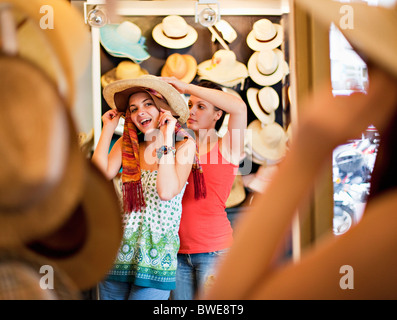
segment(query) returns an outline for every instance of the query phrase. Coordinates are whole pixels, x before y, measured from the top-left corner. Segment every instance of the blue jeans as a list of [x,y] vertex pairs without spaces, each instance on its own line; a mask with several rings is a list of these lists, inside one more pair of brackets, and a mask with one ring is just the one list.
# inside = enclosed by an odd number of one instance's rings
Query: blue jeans
[[190,254],[178,254],[178,265],[176,275],[176,288],[172,291],[171,296],[173,300],[192,300],[196,298],[198,293],[202,291],[209,276],[213,275],[216,271],[217,263],[222,255],[226,253],[228,249],[206,253]]
[[165,290],[153,288],[137,286],[131,283],[107,280],[105,280],[99,283],[99,290],[100,300],[168,300],[170,294],[170,290]]

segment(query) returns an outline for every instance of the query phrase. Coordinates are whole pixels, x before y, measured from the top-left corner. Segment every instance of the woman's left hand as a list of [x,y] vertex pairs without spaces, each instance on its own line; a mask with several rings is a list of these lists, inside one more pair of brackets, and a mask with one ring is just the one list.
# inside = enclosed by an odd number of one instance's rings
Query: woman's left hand
[[172,139],[174,131],[175,131],[175,126],[177,121],[175,117],[173,117],[170,111],[163,109],[160,110],[159,124],[159,128],[161,133],[162,133],[164,141],[165,144],[169,143],[173,143],[172,142],[167,140]]

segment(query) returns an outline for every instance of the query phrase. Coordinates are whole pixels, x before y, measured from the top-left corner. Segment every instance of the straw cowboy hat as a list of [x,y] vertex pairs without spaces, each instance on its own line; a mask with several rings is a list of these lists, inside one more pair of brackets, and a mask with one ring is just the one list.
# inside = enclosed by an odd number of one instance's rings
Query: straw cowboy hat
[[[50,265],[50,261],[33,257],[26,253],[22,254],[12,251],[7,250],[0,252],[0,300],[77,300],[81,298],[79,290],[67,275],[57,267]],[[46,281],[43,286],[42,280],[44,276]]]
[[46,233],[58,226],[67,218],[76,201],[83,191],[83,183],[80,177],[83,173],[83,158],[77,145],[72,142],[75,138],[70,121],[64,108],[64,103],[50,79],[40,70],[29,62],[15,57],[0,56],[0,73],[8,77],[0,77],[0,94],[2,101],[0,121],[0,147],[2,151],[0,158],[2,170],[0,170],[0,247],[5,247],[24,242]]
[[[353,47],[365,60],[370,60],[388,70],[395,76],[397,76],[397,62],[396,58],[397,46],[397,40],[394,32],[397,28],[397,4],[392,7],[388,8],[380,6],[368,6],[367,4],[354,2],[347,5],[352,9],[353,28],[340,28],[341,31]],[[312,1],[308,0],[297,0],[297,4],[301,5],[314,15],[313,17],[328,26],[332,22],[338,27],[340,27],[340,23],[343,16],[340,12],[342,4],[327,0]]]
[[150,54],[146,50],[144,45],[145,39],[142,35],[141,30],[137,25],[129,21],[124,21],[119,24],[108,24],[100,28],[100,40],[102,45],[106,50],[110,54],[117,57],[126,57],[137,63],[139,63],[150,58]]
[[232,87],[238,84],[243,82],[248,76],[248,71],[246,66],[242,63],[237,61],[234,51],[221,49],[215,52],[212,58],[203,62],[198,65],[198,74],[202,79],[206,79],[217,83],[227,87]]
[[198,37],[198,33],[194,28],[187,24],[184,18],[180,16],[176,15],[169,15],[163,19],[161,23],[155,26],[152,31],[152,36],[155,41],[162,46],[167,48],[176,49],[180,49],[188,47],[194,44]]
[[280,24],[273,23],[268,19],[260,19],[253,24],[253,28],[247,36],[246,40],[247,44],[251,49],[255,51],[259,51],[278,48],[282,44],[284,36],[283,29]]
[[267,124],[271,123],[275,121],[275,111],[279,105],[279,97],[276,91],[271,87],[264,87],[260,89],[254,88],[249,88],[247,91],[247,98],[250,106],[255,115],[262,123]]
[[282,78],[287,74],[286,64],[284,60],[284,55],[282,51],[278,49],[271,50],[265,50],[257,52],[251,55],[247,64],[249,75],[254,82],[262,86],[270,86],[275,84],[282,80]]
[[186,83],[190,83],[195,77],[197,72],[197,63],[195,58],[192,55],[176,53],[169,55],[161,71],[161,77],[171,77],[173,76],[182,81]]
[[113,68],[101,76],[101,83],[102,87],[106,87],[110,83],[119,80],[139,78],[140,76],[149,74],[149,72],[138,64],[132,61],[128,60],[124,60],[119,63],[117,67]]
[[0,171],[0,248],[11,248],[19,252],[45,258],[65,272],[80,289],[88,289],[101,280],[112,264],[122,236],[122,229],[117,197],[111,184],[83,155],[79,148],[75,126],[70,113],[59,95],[53,82],[38,68],[25,60],[15,57],[1,56],[0,61],[0,73],[8,75],[6,79],[0,76],[0,91],[4,113],[0,118],[0,146],[3,153],[0,158],[3,170]]
[[157,107],[169,110],[178,120],[182,124],[186,123],[189,116],[189,110],[186,101],[178,91],[172,86],[164,81],[161,80],[157,77],[150,75],[146,75],[136,79],[130,79],[115,81],[104,88],[103,93],[105,100],[112,109],[116,109],[122,112],[125,112],[127,107],[129,97],[132,93],[136,92],[142,88],[148,88],[154,90],[162,95],[166,101],[160,99],[153,94],[151,95]]
[[282,159],[285,156],[287,148],[286,141],[287,143],[287,138],[286,134],[284,130],[278,123],[274,122],[270,124],[264,125],[258,120],[254,120],[248,125],[248,129],[252,131],[252,146],[253,150],[261,156],[261,157],[275,161]]
[[[11,0],[0,0],[0,3],[6,3],[12,6],[18,25],[17,35],[19,44],[18,47],[20,57],[32,61],[42,69],[57,85],[61,94],[67,103],[68,107],[73,108],[76,96],[77,80],[87,69],[91,56],[91,38],[89,28],[84,22],[84,18],[78,10],[71,6],[69,2],[62,0]],[[54,28],[40,28],[41,21],[45,16],[41,9],[44,5],[51,8],[47,15],[55,14],[54,24]]]

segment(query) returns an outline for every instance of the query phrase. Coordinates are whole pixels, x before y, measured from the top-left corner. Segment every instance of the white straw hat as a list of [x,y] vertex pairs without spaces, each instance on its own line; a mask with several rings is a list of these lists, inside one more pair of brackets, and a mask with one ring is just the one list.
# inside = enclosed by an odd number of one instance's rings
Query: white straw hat
[[262,123],[267,124],[271,123],[275,121],[275,111],[279,105],[279,97],[276,91],[271,87],[264,87],[260,89],[254,88],[249,88],[247,91],[247,98],[251,109],[255,115]]
[[242,63],[237,61],[234,51],[221,49],[215,52],[212,58],[203,62],[198,65],[198,74],[202,79],[206,79],[228,87],[232,87],[244,81],[248,76],[248,71],[246,66]]
[[192,27],[188,25],[183,17],[176,15],[169,15],[163,19],[161,23],[155,26],[152,31],[152,36],[155,41],[159,44],[164,47],[175,49],[179,49],[188,47],[195,43],[198,37],[197,31]]
[[261,156],[266,159],[274,160],[278,160],[282,159],[285,155],[287,148],[286,141],[287,143],[287,136],[284,129],[277,123],[275,122],[266,125],[262,124],[259,120],[254,120],[249,124],[248,129],[253,131],[252,134],[252,146],[253,150]]
[[248,69],[249,75],[254,82],[262,86],[270,86],[275,84],[282,80],[282,79],[286,73],[286,68],[284,59],[284,55],[282,51],[278,49],[274,49],[272,50],[266,50],[255,52],[250,58],[248,62]]
[[260,19],[253,24],[253,29],[249,33],[246,40],[247,44],[251,49],[255,51],[259,51],[269,49],[274,49],[281,45],[284,37],[283,33],[283,29],[281,25],[273,23],[268,19]]

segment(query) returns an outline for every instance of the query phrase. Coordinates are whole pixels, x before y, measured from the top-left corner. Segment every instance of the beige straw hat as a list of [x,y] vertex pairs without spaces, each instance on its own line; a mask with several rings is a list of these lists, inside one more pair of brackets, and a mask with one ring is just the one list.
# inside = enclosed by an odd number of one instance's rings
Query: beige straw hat
[[332,22],[338,27],[353,47],[365,60],[369,59],[386,70],[397,76],[397,61],[396,57],[397,47],[397,39],[395,32],[397,29],[397,4],[392,7],[388,8],[380,6],[370,6],[364,3],[352,2],[346,3],[351,9],[352,14],[350,22],[354,24],[350,27],[340,25],[343,16],[340,11],[343,4],[334,1],[326,0],[318,0],[314,1],[308,0],[297,0],[297,4],[302,6],[312,13],[314,18],[328,26]]
[[287,71],[286,62],[285,64],[284,55],[282,51],[278,49],[271,50],[264,50],[253,53],[249,59],[247,66],[248,68],[249,75],[254,82],[262,86],[271,86],[279,82],[286,75]]
[[287,136],[284,129],[277,123],[275,122],[266,125],[262,124],[259,120],[253,120],[248,126],[248,130],[252,130],[252,147],[255,152],[259,154],[263,158],[276,161],[281,159],[285,156],[287,148],[286,141],[287,143]]
[[169,55],[161,71],[161,77],[171,77],[173,76],[182,81],[186,83],[190,83],[195,77],[197,72],[197,63],[195,59],[192,55],[176,53]]
[[260,89],[256,88],[249,88],[247,91],[247,98],[251,109],[259,120],[266,125],[275,121],[275,112],[279,105],[279,97],[277,92],[271,87],[264,87]]
[[178,120],[182,124],[186,123],[189,116],[189,110],[186,101],[178,91],[174,87],[157,77],[150,75],[146,75],[136,79],[130,79],[115,81],[104,88],[103,93],[105,100],[112,109],[116,109],[122,112],[126,111],[129,96],[134,92],[143,88],[149,88],[161,94],[166,101],[160,99],[151,93],[151,95],[157,107],[163,108],[170,111]]
[[108,84],[117,80],[131,79],[138,78],[141,76],[149,74],[149,72],[138,64],[132,61],[128,60],[124,60],[119,63],[117,67],[113,68],[101,76],[101,84],[104,89]]
[[15,57],[2,56],[0,60],[0,72],[9,76],[0,78],[0,94],[2,98],[3,113],[0,117],[0,148],[3,152],[0,158],[2,169],[0,173],[0,248],[11,248],[21,253],[45,258],[65,272],[80,289],[88,289],[102,279],[114,261],[114,257],[119,247],[122,231],[118,200],[111,183],[83,155],[79,148],[76,130],[70,112],[65,106],[54,85],[40,70],[26,61]]
[[54,85],[46,75],[40,70],[27,61],[15,57],[1,56],[0,61],[0,73],[8,77],[0,77],[0,94],[2,101],[0,120],[0,149],[2,153],[0,159],[2,170],[0,170],[0,247],[5,247],[31,240],[46,233],[60,225],[67,217],[83,191],[83,182],[81,177],[84,170],[83,158],[76,142],[73,123],[65,108],[64,100],[59,96]]

